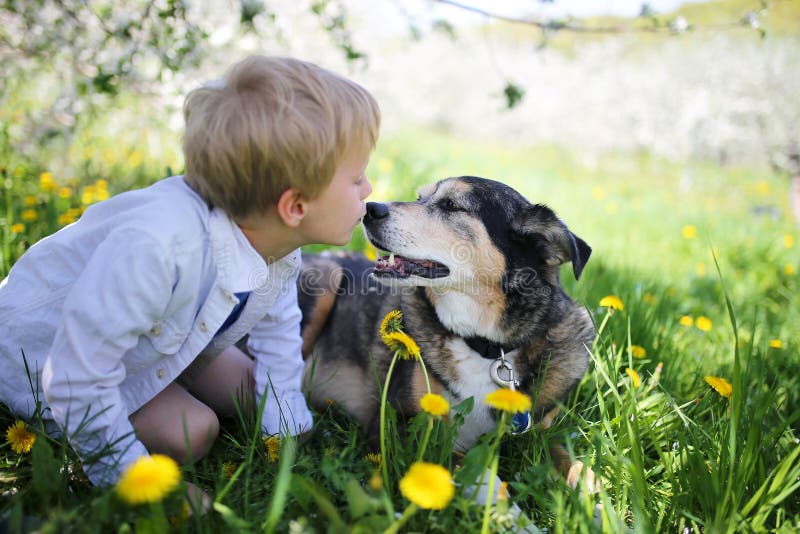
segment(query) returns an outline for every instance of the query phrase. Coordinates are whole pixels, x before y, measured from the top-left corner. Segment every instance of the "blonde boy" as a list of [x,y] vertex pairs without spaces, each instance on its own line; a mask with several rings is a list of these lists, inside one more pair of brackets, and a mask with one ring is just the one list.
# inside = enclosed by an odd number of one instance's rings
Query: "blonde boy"
[[[223,82],[193,90],[184,102],[186,175],[168,178],[142,190],[124,193],[89,208],[78,222],[37,243],[18,261],[0,287],[0,399],[22,418],[35,419],[38,407],[48,432],[66,432],[93,484],[111,484],[138,456],[164,452],[182,463],[206,455],[219,430],[218,416],[235,413],[236,400],[264,401],[263,434],[300,433],[311,429],[312,418],[299,387],[303,368],[296,287],[301,245],[312,243],[346,244],[363,214],[371,187],[364,173],[378,134],[380,117],[377,103],[362,87],[317,66],[294,59],[255,56],[234,65]],[[247,333],[252,360],[233,345]]]

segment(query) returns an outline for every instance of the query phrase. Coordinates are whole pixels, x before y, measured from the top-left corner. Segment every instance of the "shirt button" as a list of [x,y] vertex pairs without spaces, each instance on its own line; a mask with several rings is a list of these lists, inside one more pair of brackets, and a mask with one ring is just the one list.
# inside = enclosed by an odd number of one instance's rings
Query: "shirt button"
[[224,293],[225,297],[230,301],[234,301],[235,300],[233,294],[229,291],[225,290]]
[[154,324],[150,331],[151,334],[155,336],[156,336],[160,335],[161,331],[161,329],[160,325],[156,324]]
[[199,328],[201,332],[207,332],[208,329],[206,323],[204,322],[202,322],[199,324]]
[[162,379],[165,375],[165,370],[162,368],[161,368],[157,370],[156,374],[159,379]]

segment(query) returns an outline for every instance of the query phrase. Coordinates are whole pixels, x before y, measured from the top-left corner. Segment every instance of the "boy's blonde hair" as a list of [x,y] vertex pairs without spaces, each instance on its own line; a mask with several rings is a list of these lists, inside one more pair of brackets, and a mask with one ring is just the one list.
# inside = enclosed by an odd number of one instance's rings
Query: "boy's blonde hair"
[[224,82],[195,89],[189,93],[184,104],[185,132],[184,149],[187,183],[211,205],[223,209],[234,219],[265,211],[289,188],[297,188],[309,199],[316,197],[329,183],[337,168],[348,156],[368,155],[376,143],[380,121],[380,111],[374,98],[360,85],[311,63],[284,57],[252,56],[233,66]]

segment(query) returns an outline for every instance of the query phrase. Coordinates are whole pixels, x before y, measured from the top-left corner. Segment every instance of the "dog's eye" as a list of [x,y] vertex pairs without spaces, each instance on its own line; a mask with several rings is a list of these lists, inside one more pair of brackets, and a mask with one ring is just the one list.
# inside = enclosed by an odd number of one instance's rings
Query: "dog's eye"
[[464,211],[464,209],[448,198],[443,199],[438,203],[440,208],[446,211],[454,212],[459,211]]

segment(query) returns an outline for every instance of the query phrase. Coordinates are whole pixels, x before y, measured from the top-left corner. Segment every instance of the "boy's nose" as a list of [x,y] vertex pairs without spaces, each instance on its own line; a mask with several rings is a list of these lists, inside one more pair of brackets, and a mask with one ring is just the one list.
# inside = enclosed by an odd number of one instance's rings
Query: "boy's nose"
[[367,220],[374,219],[372,220],[383,219],[389,215],[389,209],[385,204],[376,202],[368,202],[366,206],[366,212],[365,219]]

